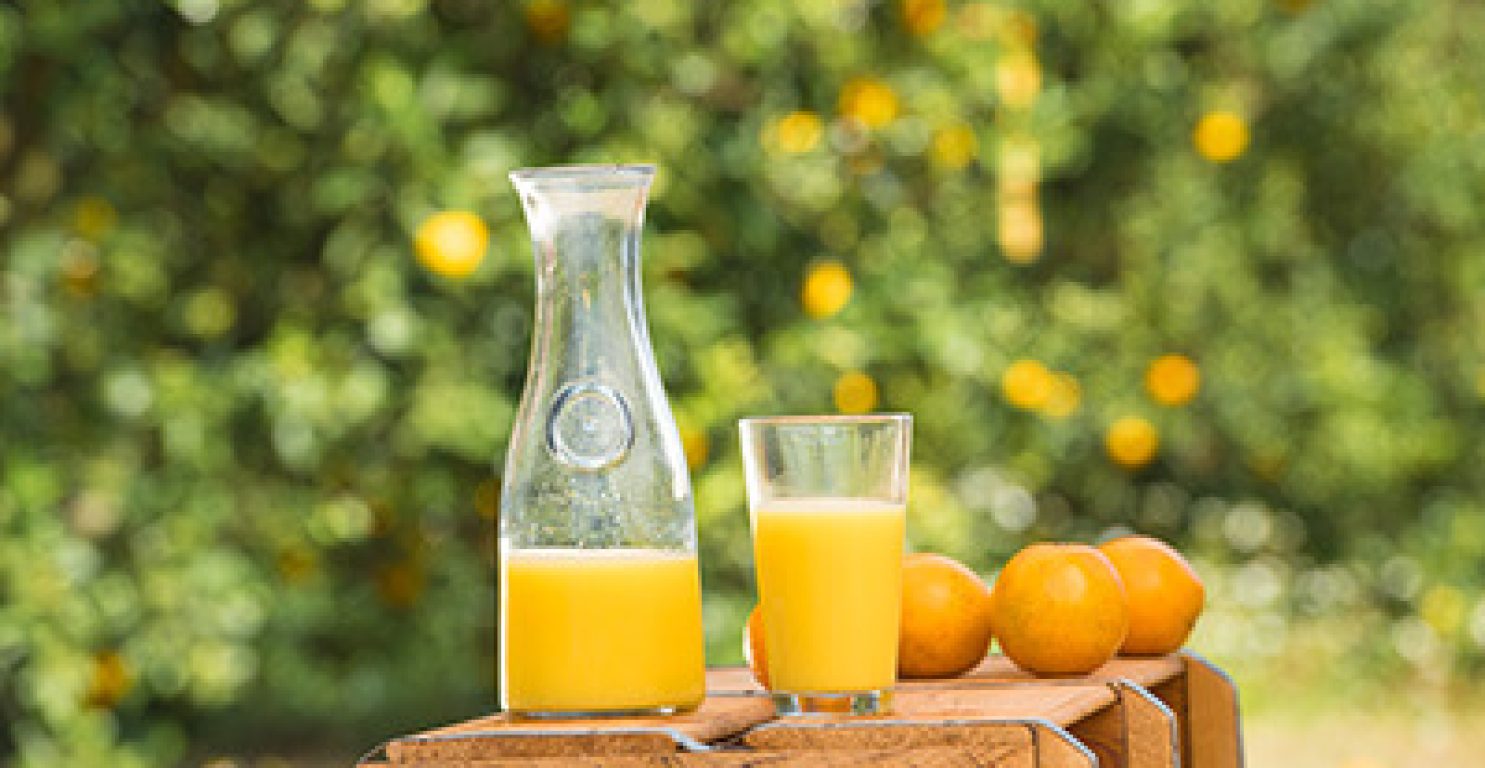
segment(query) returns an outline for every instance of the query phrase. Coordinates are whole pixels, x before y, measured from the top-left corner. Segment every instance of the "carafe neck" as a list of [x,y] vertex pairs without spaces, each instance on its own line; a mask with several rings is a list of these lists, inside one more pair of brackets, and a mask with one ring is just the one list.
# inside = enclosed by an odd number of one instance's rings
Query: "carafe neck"
[[629,349],[643,357],[648,355],[648,340],[639,293],[639,251],[644,209],[653,170],[647,166],[597,166],[589,167],[539,169],[513,174],[525,211],[532,237],[537,279],[536,345],[539,352],[560,343],[565,349],[557,358],[565,363],[556,374],[568,379],[598,374],[607,358]]

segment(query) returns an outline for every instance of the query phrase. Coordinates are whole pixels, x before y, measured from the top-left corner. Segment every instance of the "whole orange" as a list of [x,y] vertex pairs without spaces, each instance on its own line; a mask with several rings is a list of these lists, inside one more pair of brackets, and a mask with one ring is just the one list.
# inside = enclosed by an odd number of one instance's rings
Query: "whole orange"
[[990,605],[991,591],[973,570],[948,557],[930,553],[918,553],[906,556],[903,561],[902,604],[898,665],[900,676],[913,678],[952,677],[975,667],[987,653],[991,638]]
[[1049,675],[1073,675],[1091,672],[1113,657],[1125,638],[1129,622],[1127,598],[1120,577],[1108,559],[1096,549],[1088,545],[1040,543],[1023,548],[1004,567],[994,586],[992,625],[1006,656],[1028,672]]
[[1185,558],[1165,542],[1148,536],[1126,536],[1106,542],[1099,547],[1120,574],[1129,600],[1129,632],[1119,652],[1134,655],[1160,655],[1174,652],[1184,644],[1203,608],[1205,593],[1203,582]]
[[755,605],[749,616],[744,629],[743,650],[745,659],[755,679],[765,689],[769,688],[766,651],[764,643],[764,630],[761,609],[761,605]]

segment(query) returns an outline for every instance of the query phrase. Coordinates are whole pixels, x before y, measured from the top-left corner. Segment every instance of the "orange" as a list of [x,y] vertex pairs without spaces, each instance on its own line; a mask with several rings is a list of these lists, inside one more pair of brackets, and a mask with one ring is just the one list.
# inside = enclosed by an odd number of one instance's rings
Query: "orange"
[[919,553],[906,556],[903,563],[902,604],[898,668],[902,677],[951,677],[972,669],[984,658],[991,640],[990,603],[991,591],[973,571],[953,559],[937,554]]
[[745,659],[752,672],[754,678],[764,689],[769,689],[766,652],[764,642],[764,630],[761,609],[761,605],[755,605],[749,616],[745,626],[743,649]]
[[1129,600],[1129,631],[1120,652],[1135,655],[1160,655],[1174,652],[1184,644],[1203,608],[1205,593],[1203,582],[1185,558],[1165,542],[1146,536],[1126,536],[1109,541],[1099,547],[1120,574]]
[[1087,545],[1041,543],[1025,547],[1006,564],[993,588],[992,625],[1005,655],[1022,668],[1039,675],[1082,675],[1101,666],[1117,652],[1129,627],[1128,601],[1120,577],[1111,562],[1098,550]]

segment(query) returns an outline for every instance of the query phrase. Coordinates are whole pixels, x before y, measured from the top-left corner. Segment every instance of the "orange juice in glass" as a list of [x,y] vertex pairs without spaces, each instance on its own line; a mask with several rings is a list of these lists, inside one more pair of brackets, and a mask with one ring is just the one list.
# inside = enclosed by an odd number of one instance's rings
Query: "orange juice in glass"
[[771,686],[778,711],[784,715],[819,711],[870,714],[886,711],[896,675],[911,417],[900,413],[876,416],[788,417],[742,420],[741,431],[753,534],[754,554]]

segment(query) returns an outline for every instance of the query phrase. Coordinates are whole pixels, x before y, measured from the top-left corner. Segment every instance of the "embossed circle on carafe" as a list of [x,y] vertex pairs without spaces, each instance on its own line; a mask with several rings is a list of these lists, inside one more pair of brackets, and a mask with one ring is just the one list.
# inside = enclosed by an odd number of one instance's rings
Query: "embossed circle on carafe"
[[591,471],[608,468],[622,461],[634,443],[635,434],[630,410],[624,398],[616,389],[597,382],[585,381],[567,384],[554,397],[547,424],[547,448],[560,463],[576,468]]

